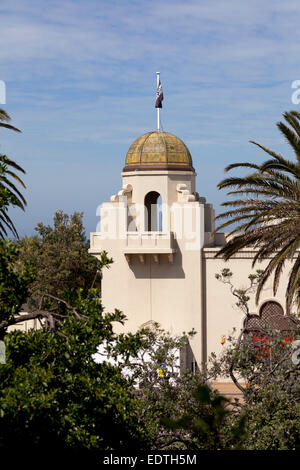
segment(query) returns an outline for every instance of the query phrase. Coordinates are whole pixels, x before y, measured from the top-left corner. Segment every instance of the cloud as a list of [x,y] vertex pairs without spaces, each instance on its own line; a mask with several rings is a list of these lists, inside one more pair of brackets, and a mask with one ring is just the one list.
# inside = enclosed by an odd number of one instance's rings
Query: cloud
[[[48,0],[47,6],[40,0],[12,0],[0,6],[1,41],[0,56],[1,69],[0,80],[6,81],[7,101],[6,108],[13,118],[13,123],[24,131],[21,137],[1,132],[1,149],[21,162],[30,172],[31,209],[41,221],[45,212],[41,202],[41,188],[37,181],[43,177],[43,167],[48,169],[46,177],[55,181],[60,187],[42,196],[54,206],[61,206],[59,198],[65,197],[75,209],[82,204],[82,197],[75,188],[78,183],[89,196],[86,210],[93,219],[94,209],[109,194],[109,181],[116,184],[129,144],[139,135],[155,128],[156,118],[154,106],[156,71],[160,69],[165,98],[162,113],[163,128],[183,138],[194,153],[199,175],[210,174],[209,184],[200,179],[204,195],[213,202],[217,200],[215,190],[219,173],[231,161],[263,158],[247,143],[252,138],[284,153],[285,148],[275,125],[284,110],[293,108],[291,82],[300,78],[298,63],[298,47],[300,36],[298,25],[300,5],[297,1],[249,2],[218,0],[213,2],[188,0],[184,2],[172,0],[84,0]],[[31,216],[24,223],[24,231],[35,224]],[[69,174],[68,178],[56,177],[57,164],[63,174]],[[90,203],[97,192],[97,201]],[[91,186],[100,180],[96,189]]]

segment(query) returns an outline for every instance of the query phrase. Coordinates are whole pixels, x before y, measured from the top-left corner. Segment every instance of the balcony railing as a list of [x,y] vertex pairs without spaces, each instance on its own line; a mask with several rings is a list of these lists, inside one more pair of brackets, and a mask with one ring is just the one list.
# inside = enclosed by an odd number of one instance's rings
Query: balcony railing
[[175,252],[174,243],[174,236],[173,232],[127,232],[126,236],[124,252],[126,254],[171,254]]
[[161,255],[167,255],[169,262],[173,263],[173,256],[176,251],[174,236],[173,232],[160,232],[156,231],[146,232],[135,232],[126,232],[123,237],[118,239],[114,237],[110,238],[107,233],[95,232],[91,234],[91,241],[89,253],[96,255],[105,250],[113,254],[110,250],[112,247],[112,250],[119,249],[125,256],[130,264],[132,260],[132,255],[138,255],[138,259],[143,263],[145,262],[145,255],[151,255],[155,262],[159,262]]

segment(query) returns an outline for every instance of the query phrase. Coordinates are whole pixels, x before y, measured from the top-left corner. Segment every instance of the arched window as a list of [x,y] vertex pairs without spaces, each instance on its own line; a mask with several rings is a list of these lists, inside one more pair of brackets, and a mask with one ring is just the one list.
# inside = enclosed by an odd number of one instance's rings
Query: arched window
[[267,301],[261,306],[260,310],[259,315],[267,321],[276,316],[280,315],[284,315],[284,312],[282,307],[278,302],[274,301]]
[[295,328],[294,323],[292,319],[288,316],[284,315],[284,311],[282,307],[279,303],[274,300],[264,302],[261,307],[258,315],[254,314],[250,315],[244,322],[244,327],[253,330],[257,329],[258,330],[268,328],[279,330],[290,330]]
[[161,197],[159,193],[155,191],[150,191],[145,197],[144,206],[145,204],[145,231],[162,231],[162,220],[161,201]]

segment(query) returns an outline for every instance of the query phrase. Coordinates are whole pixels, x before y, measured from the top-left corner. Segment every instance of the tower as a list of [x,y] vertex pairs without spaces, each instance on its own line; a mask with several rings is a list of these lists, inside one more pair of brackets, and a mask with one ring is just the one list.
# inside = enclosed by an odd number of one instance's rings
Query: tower
[[196,175],[189,150],[182,140],[172,134],[158,130],[141,135],[133,142],[127,153],[122,175],[122,189],[101,207],[101,230],[91,234],[90,253],[98,257],[104,249],[114,261],[110,269],[105,271],[103,278],[102,291],[103,304],[107,312],[117,308],[123,311],[128,318],[124,328],[128,331],[134,331],[150,322],[158,322],[161,327],[173,334],[179,334],[195,329],[197,333],[191,342],[193,353],[198,365],[203,362],[203,335],[204,331],[202,309],[202,268],[201,249],[204,243],[208,244],[212,237],[214,216],[212,206],[206,203],[205,198],[200,198],[195,187]]
[[[110,269],[105,271],[102,282],[102,300],[106,311],[112,311],[117,308],[123,311],[128,319],[124,326],[116,326],[116,330],[134,331],[155,321],[165,330],[175,336],[194,329],[196,333],[190,342],[191,351],[188,367],[196,362],[199,367],[206,364],[211,354],[220,354],[228,336],[245,331],[250,317],[252,326],[264,323],[279,327],[290,322],[284,316],[284,293],[280,285],[275,299],[270,280],[264,287],[259,306],[255,301],[255,295],[249,296],[248,309],[251,315],[246,317],[235,298],[234,287],[243,289],[248,284],[250,275],[253,271],[253,262],[259,248],[255,246],[244,248],[230,258],[230,264],[218,257],[219,248],[230,238],[230,234],[215,233],[213,206],[196,192],[196,176],[190,152],[182,140],[172,134],[160,130],[160,111],[163,95],[158,72],[157,75],[157,130],[142,135],[134,140],[127,153],[122,174],[122,185],[120,191],[101,207],[101,223],[99,231],[91,233],[89,252],[98,258],[104,250],[114,261]],[[226,282],[220,284],[218,274],[225,268],[233,271],[233,284]],[[285,266],[283,276],[287,281],[289,267]],[[269,260],[265,259],[258,268],[264,268]]]

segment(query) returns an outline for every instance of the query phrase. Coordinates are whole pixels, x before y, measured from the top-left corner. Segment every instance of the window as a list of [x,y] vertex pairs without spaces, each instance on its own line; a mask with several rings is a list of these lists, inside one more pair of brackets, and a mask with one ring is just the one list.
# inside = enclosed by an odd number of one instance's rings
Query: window
[[159,193],[155,191],[150,191],[145,197],[145,203],[144,201],[145,209],[145,231],[162,231],[162,218],[161,201],[161,197]]
[[266,301],[261,307],[258,315],[250,315],[248,319],[246,319],[244,324],[245,328],[250,328],[253,330],[257,329],[258,330],[266,328],[271,328],[277,330],[283,330],[287,331],[295,328],[293,320],[288,316],[284,315],[284,311],[282,307],[278,302],[274,301]]

